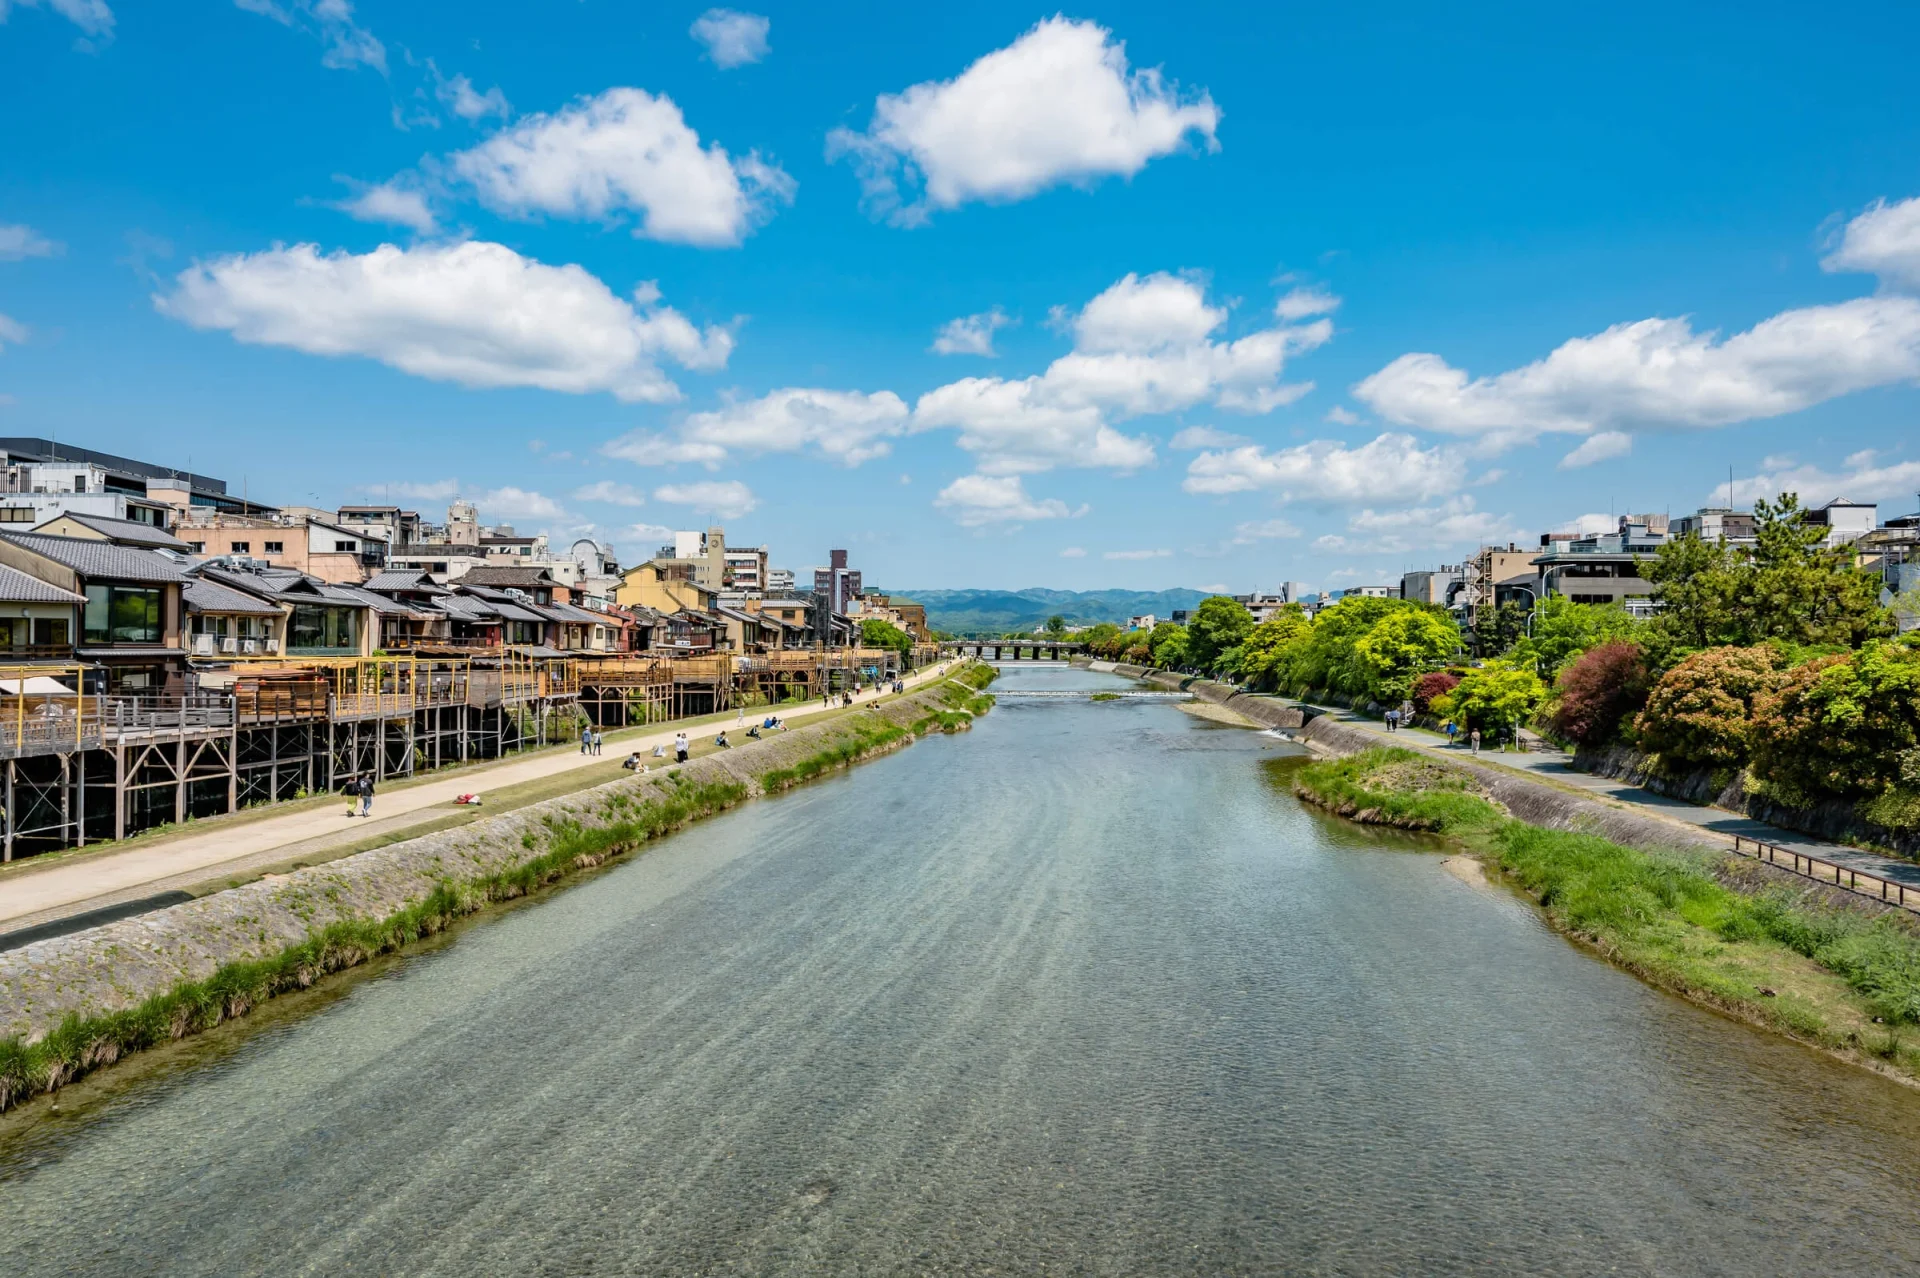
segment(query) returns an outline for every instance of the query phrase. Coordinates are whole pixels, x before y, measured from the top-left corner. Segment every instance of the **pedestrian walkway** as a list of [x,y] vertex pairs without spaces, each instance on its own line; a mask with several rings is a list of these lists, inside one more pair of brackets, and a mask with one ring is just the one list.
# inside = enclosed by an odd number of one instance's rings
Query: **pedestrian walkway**
[[[1574,786],[1595,796],[1724,836],[1730,844],[1735,836],[1769,843],[1781,848],[1820,858],[1909,887],[1920,888],[1920,864],[1870,853],[1778,827],[1743,815],[1655,793],[1625,781],[1597,776],[1572,768],[1572,755],[1557,748],[1510,754],[1484,747],[1472,761],[1549,778],[1560,784]],[[1450,759],[1463,759],[1471,754],[1464,741],[1451,745],[1444,734],[1420,728],[1403,728],[1389,733],[1384,724],[1351,710],[1315,706],[1334,720],[1373,732],[1384,744],[1429,751]]]
[[[275,815],[243,814],[241,821],[212,820],[192,833],[49,858],[44,864],[17,861],[0,879],[0,931],[12,932],[66,918],[165,896],[305,857],[322,862],[328,854],[379,835],[401,836],[459,813],[452,800],[466,794],[487,794],[583,768],[607,768],[635,750],[647,757],[656,743],[671,747],[675,734],[692,728],[703,733],[735,728],[735,714],[727,714],[607,734],[608,754],[582,754],[575,745],[462,768],[445,777],[382,786],[375,795],[372,818],[348,817],[346,796]],[[838,707],[816,702],[805,705],[756,708],[754,714],[777,713],[783,721],[798,721],[832,711]],[[943,676],[951,662],[907,676],[908,689]],[[862,705],[881,695],[870,689],[855,700]]]

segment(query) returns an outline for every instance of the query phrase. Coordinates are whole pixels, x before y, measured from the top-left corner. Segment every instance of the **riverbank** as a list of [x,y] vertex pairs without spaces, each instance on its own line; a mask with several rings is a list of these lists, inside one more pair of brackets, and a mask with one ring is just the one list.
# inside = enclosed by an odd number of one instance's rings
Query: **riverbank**
[[1502,798],[1529,797],[1478,769],[1461,768],[1410,750],[1374,747],[1309,764],[1292,776],[1295,793],[1306,801],[1351,820],[1437,834],[1454,842],[1493,878],[1528,897],[1556,930],[1661,988],[1913,1085],[1920,1085],[1920,922],[1907,914],[1684,839],[1621,839],[1572,819],[1550,829]]
[[940,682],[829,722],[801,726],[765,739],[481,820],[0,955],[0,1111],[129,1055],[212,1027],[274,997],[445,930],[454,921],[633,852],[655,838],[748,800],[899,748],[930,732],[961,732],[994,704],[981,690],[996,676],[991,667],[971,663]]

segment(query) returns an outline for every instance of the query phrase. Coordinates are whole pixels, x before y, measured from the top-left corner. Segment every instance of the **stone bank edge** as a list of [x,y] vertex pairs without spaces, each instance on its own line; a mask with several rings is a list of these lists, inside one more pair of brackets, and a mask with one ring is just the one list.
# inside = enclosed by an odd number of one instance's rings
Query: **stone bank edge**
[[249,1011],[255,1004],[438,932],[459,918],[624,854],[661,835],[744,801],[900,748],[930,731],[961,732],[993,702],[976,691],[993,676],[961,667],[953,676],[868,708],[643,775],[634,775],[464,825],[0,954],[0,1110],[60,1086],[126,1055],[197,1032]]

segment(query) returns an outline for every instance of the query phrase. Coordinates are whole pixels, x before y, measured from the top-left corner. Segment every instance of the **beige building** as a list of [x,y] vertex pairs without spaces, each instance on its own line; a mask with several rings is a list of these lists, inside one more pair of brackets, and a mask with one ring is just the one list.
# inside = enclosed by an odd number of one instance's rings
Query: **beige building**
[[671,614],[685,610],[710,611],[716,603],[718,592],[697,580],[693,566],[685,560],[651,560],[626,571],[615,593],[615,600],[619,605],[645,607],[664,614]]
[[178,526],[176,533],[193,555],[210,558],[228,556],[262,560],[273,567],[292,569],[334,584],[356,584],[364,581],[385,563],[387,544],[362,532],[309,518],[295,523],[263,517],[196,513],[195,521]]

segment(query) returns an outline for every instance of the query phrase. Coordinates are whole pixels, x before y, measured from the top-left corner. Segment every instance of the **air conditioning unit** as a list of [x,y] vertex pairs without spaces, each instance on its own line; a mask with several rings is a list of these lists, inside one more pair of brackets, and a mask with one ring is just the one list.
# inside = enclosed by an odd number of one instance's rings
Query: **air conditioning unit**
[[197,634],[192,636],[192,651],[195,656],[211,656],[214,651],[214,642],[215,636],[208,634]]
[[280,641],[276,638],[268,638],[263,641],[265,646],[264,649],[267,654],[272,655],[278,654],[280,646]]
[[241,650],[244,655],[252,655],[256,653],[258,648],[257,642],[253,639],[248,639],[242,640]]
[[238,647],[238,640],[232,637],[223,637],[220,641],[220,649],[223,654],[236,654]]

